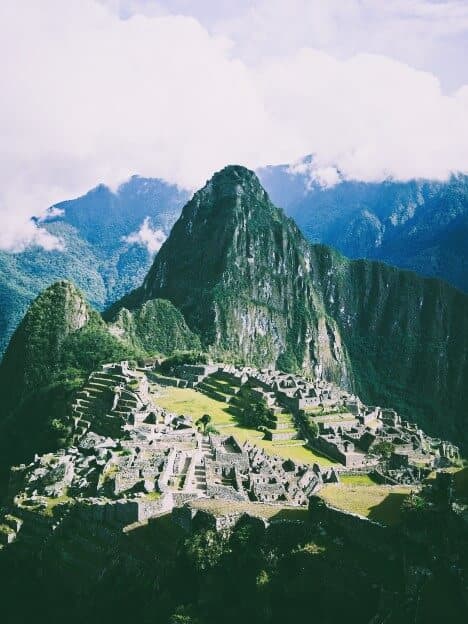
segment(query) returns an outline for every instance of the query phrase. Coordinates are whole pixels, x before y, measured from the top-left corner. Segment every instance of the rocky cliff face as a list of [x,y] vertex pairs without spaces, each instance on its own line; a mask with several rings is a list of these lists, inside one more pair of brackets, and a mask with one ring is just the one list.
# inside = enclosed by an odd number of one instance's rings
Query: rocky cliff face
[[369,402],[395,407],[403,414],[413,417],[419,424],[432,432],[458,441],[468,449],[468,297],[440,280],[422,278],[413,273],[397,269],[381,263],[361,260],[349,261],[333,250],[322,245],[314,245],[314,262],[317,279],[316,286],[321,291],[328,313],[336,320],[351,360],[357,393]]
[[323,245],[310,245],[292,221],[273,205],[253,173],[241,167],[228,167],[219,173],[187,204],[142,285],[113,310],[114,314],[122,305],[135,309],[158,296],[168,299],[182,312],[190,329],[199,335],[205,348],[210,348],[217,357],[228,359],[234,357],[261,367],[275,365],[285,369],[300,368],[325,375],[357,390],[365,401],[398,408],[404,414],[415,418],[433,434],[440,433],[468,444],[465,431],[468,420],[468,297],[445,283],[370,261],[351,261]]
[[350,385],[349,361],[336,322],[327,314],[319,293],[312,285],[310,270],[310,248],[293,222],[271,203],[255,174],[241,167],[227,167],[216,175],[185,207],[169,238],[163,246],[141,288],[123,301],[122,305],[134,308],[153,298],[167,298],[182,312],[190,328],[200,336],[203,346],[210,349],[216,357],[227,359],[237,358],[258,366],[280,366],[324,373],[344,385]]

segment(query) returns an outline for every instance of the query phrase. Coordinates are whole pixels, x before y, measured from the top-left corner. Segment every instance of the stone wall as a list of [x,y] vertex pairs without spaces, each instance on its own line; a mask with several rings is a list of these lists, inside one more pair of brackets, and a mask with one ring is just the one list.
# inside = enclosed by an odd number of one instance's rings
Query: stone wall
[[159,514],[166,513],[171,511],[174,503],[172,495],[170,493],[162,495],[159,499],[153,500],[144,500],[138,501],[138,521],[144,521]]
[[207,496],[219,499],[231,501],[243,501],[248,499],[247,495],[243,492],[237,492],[232,486],[228,486],[219,484],[212,484],[208,483],[206,492]]
[[309,500],[309,513],[311,521],[320,523],[325,529],[325,530],[333,535],[342,536],[354,543],[365,548],[385,552],[389,552],[395,549],[391,539],[392,533],[391,529],[360,515],[338,509],[329,505],[322,499],[317,496],[312,496]]

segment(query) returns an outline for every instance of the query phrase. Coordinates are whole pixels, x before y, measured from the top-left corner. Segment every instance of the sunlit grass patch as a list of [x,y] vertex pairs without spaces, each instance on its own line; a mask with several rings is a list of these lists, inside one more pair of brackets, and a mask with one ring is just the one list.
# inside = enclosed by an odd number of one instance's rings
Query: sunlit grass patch
[[396,486],[378,485],[374,483],[353,482],[348,481],[353,477],[343,477],[340,484],[328,484],[323,487],[319,495],[332,506],[364,516],[387,525],[397,524],[401,520],[402,503],[414,488],[407,486]]

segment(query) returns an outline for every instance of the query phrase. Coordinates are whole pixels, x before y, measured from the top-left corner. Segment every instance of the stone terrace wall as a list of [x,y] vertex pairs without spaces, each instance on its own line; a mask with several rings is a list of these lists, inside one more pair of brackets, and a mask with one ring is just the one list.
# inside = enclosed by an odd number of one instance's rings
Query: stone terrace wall
[[317,496],[312,496],[309,500],[309,513],[311,521],[320,522],[326,530],[333,534],[341,535],[353,543],[366,548],[386,552],[394,551],[391,529],[357,514],[338,509],[329,505],[322,499]]

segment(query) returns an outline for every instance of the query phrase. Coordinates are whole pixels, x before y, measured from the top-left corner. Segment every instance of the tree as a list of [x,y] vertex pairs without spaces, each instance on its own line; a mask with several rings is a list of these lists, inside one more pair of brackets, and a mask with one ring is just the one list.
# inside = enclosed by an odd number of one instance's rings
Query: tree
[[319,428],[316,422],[310,417],[308,417],[306,424],[307,433],[310,438],[313,439],[317,438],[317,437],[319,433]]
[[227,541],[224,535],[208,528],[195,533],[184,542],[184,549],[189,561],[193,568],[198,573],[203,572],[216,566],[227,549]]
[[199,426],[201,425],[203,428],[203,432],[206,433],[207,429],[207,427],[211,421],[212,419],[210,415],[209,414],[205,414],[196,421],[196,425]]
[[388,441],[382,441],[375,444],[372,448],[372,453],[379,455],[383,458],[386,459],[390,458],[395,449],[394,444]]
[[271,416],[271,411],[268,407],[264,398],[256,399],[252,403],[250,397],[244,401],[246,404],[243,410],[241,421],[243,425],[249,428],[257,428],[270,426]]

